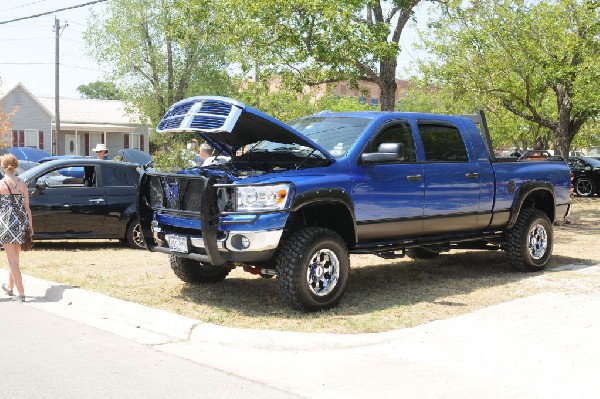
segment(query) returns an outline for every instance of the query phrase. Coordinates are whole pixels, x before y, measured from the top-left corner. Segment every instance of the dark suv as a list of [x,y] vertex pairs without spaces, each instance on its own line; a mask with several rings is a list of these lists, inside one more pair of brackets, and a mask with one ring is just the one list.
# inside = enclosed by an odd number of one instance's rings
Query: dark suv
[[573,157],[568,160],[568,164],[574,176],[573,185],[575,193],[580,196],[592,196],[597,193],[600,186],[600,160],[592,157]]
[[[136,164],[85,158],[74,158],[45,162],[23,173],[19,177],[24,180],[29,189],[30,205],[34,221],[35,239],[58,239],[62,238],[83,239],[120,239],[134,248],[141,248],[144,244],[140,232],[135,205],[139,175]],[[78,171],[77,176],[59,173],[65,170]]]

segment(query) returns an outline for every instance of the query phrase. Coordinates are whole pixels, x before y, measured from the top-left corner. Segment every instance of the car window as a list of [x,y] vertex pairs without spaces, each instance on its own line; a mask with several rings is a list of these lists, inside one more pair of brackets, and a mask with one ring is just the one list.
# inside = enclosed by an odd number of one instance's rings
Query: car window
[[61,174],[56,171],[52,171],[39,176],[36,181],[36,184],[44,184],[50,187],[57,187],[69,185],[78,185],[83,186],[83,179],[79,178],[74,178],[69,176],[65,176]]
[[444,124],[425,122],[419,122],[418,127],[424,147],[426,161],[433,162],[467,162],[468,158],[465,145],[459,130],[455,126]]
[[569,166],[577,168],[582,168],[586,166],[586,165],[582,160],[578,159],[570,159],[568,162]]
[[405,162],[416,162],[416,150],[411,129],[408,121],[403,121],[387,129],[377,136],[367,147],[365,152],[370,153],[377,152],[380,144],[387,143],[399,143],[403,144],[405,151]]
[[102,174],[102,182],[103,186],[135,186],[137,183],[132,177],[130,173],[124,168],[120,168],[104,166],[101,170]]

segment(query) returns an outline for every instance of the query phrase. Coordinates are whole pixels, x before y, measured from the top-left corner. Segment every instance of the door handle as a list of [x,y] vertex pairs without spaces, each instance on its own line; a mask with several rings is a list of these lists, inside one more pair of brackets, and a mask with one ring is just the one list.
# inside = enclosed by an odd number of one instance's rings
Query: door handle
[[471,172],[473,173],[467,173],[466,176],[465,174],[466,178],[471,179],[475,179],[479,178],[480,174],[476,172]]
[[409,175],[407,176],[407,180],[412,181],[418,181],[422,180],[422,175],[418,174],[414,175]]
[[97,199],[90,199],[89,202],[94,203],[100,203],[105,202],[105,200],[101,198]]

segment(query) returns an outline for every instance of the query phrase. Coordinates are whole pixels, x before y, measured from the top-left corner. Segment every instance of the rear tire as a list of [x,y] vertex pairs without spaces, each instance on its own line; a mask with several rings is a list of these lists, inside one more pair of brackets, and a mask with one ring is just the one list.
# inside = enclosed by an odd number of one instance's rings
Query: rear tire
[[553,232],[552,225],[547,215],[542,211],[535,209],[524,209],[520,213],[514,226],[506,232],[506,251],[508,255],[511,266],[518,271],[536,272],[544,269],[552,253],[553,243]]
[[128,245],[132,248],[137,249],[141,249],[146,248],[146,246],[143,235],[142,235],[140,223],[136,219],[132,219],[129,223],[127,227],[126,234],[125,238]]
[[276,268],[278,275],[278,284],[282,295],[287,304],[294,308],[304,311],[315,311],[329,309],[337,305],[346,290],[350,266],[349,257],[345,242],[336,232],[323,228],[309,227],[301,230],[292,235],[282,244],[276,260]]
[[596,191],[596,186],[593,180],[587,177],[582,177],[577,180],[574,184],[574,190],[576,194],[580,196],[587,197],[593,196]]
[[226,278],[230,271],[230,269],[223,266],[216,266],[191,259],[170,255],[169,257],[170,265],[176,276],[185,282],[194,284],[197,283],[214,283],[222,281]]

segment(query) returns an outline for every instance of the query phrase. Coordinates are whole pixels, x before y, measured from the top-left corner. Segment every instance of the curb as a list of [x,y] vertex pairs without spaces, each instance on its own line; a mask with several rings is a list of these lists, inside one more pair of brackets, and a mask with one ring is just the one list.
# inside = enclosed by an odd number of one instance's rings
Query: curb
[[[26,305],[42,309],[61,316],[112,332],[116,334],[142,343],[154,345],[175,342],[189,339],[192,331],[201,321],[166,311],[118,299],[77,288],[40,279],[23,274],[23,279],[26,292]],[[0,269],[0,277],[4,282],[8,277],[8,271]]]

